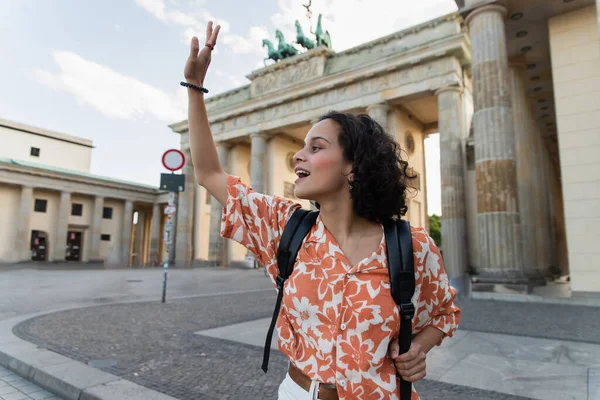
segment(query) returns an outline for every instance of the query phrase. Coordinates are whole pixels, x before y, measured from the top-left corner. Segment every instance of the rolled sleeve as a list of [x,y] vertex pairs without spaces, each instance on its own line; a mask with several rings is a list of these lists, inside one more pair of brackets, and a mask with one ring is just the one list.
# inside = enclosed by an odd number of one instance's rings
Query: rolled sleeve
[[300,204],[278,196],[266,195],[256,192],[249,186],[243,183],[239,177],[229,175],[227,187],[228,193],[226,204],[222,212],[220,233],[222,237],[232,239],[241,244],[254,254],[269,270],[276,269],[278,244],[285,225],[291,214]]
[[432,326],[443,332],[444,336],[437,345],[441,344],[444,338],[453,336],[460,322],[460,310],[454,303],[457,293],[455,289],[451,286],[445,270],[440,252],[434,241],[424,229],[419,234],[421,247],[420,256],[423,263],[417,273],[417,284],[420,289],[417,300],[417,317],[415,321],[415,331],[417,332],[428,326]]

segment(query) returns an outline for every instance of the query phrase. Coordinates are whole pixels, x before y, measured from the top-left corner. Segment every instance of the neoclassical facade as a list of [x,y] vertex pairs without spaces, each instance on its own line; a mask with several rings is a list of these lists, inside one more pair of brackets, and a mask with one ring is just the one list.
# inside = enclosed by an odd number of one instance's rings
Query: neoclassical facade
[[[399,143],[416,177],[406,217],[414,225],[428,227],[424,141],[429,134],[440,133],[443,255],[448,275],[459,284],[474,275],[477,289],[526,291],[556,275],[569,275],[574,292],[600,292],[600,238],[597,227],[600,223],[600,31],[597,0],[457,0],[459,11],[341,52],[319,47],[248,74],[250,84],[206,99],[209,117],[219,156],[226,171],[242,178],[258,191],[293,198],[294,175],[290,157],[302,146],[305,135],[318,117],[331,110],[371,114]],[[31,260],[96,262],[124,266],[158,265],[162,262],[166,216],[163,211],[169,195],[152,187],[89,174],[92,142],[0,119],[0,262],[11,263]],[[206,262],[223,266],[247,262],[250,256],[239,244],[219,238],[221,207],[195,181],[190,155],[187,120],[170,125],[181,137],[181,148],[186,154],[186,191],[180,194],[175,223],[173,263],[182,268]],[[309,202],[295,199],[308,209]]]
[[10,121],[0,120],[0,138],[3,144],[0,149],[0,263],[12,264],[26,261],[55,262],[89,262],[117,266],[147,266],[160,262],[164,248],[162,233],[166,219],[163,210],[167,200],[167,194],[149,186],[107,178],[89,173],[92,145],[91,141]]
[[[432,133],[440,132],[443,252],[446,269],[455,282],[475,272],[480,290],[503,288],[525,291],[555,275],[570,275],[573,291],[600,291],[600,253],[597,249],[600,202],[600,132],[600,38],[597,8],[593,0],[555,0],[487,1],[457,1],[459,11],[339,53],[320,47],[248,74],[250,84],[207,99],[209,117],[220,160],[227,172],[239,176],[260,192],[293,197],[293,176],[289,156],[299,149],[314,120],[331,109],[372,115],[400,143],[413,170],[418,174],[419,193],[411,198],[407,217],[413,224],[428,227],[423,139]],[[198,185],[180,197],[176,260],[186,265],[200,259],[225,265],[243,261],[248,254],[238,244],[219,238],[220,206]],[[181,149],[189,155],[187,120],[170,125],[181,137]],[[194,187],[192,165],[186,165],[187,187]]]

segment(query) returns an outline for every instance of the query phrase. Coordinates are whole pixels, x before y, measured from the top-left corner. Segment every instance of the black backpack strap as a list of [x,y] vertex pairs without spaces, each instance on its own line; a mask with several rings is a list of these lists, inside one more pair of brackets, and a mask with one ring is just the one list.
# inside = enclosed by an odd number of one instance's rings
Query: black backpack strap
[[[395,222],[391,221],[384,223],[384,229],[386,238],[387,256],[389,267],[390,283],[392,296],[400,309],[401,319],[399,340],[400,354],[404,354],[409,350],[412,339],[412,319],[415,313],[415,309],[411,301],[415,288],[414,263],[413,255],[412,238],[409,221],[399,220]],[[401,379],[400,394],[400,399],[411,399],[412,384]]]
[[274,330],[282,301],[284,284],[289,277],[291,275],[297,254],[304,239],[311,229],[315,222],[319,212],[306,210],[299,208],[292,215],[286,225],[282,234],[278,249],[278,267],[279,273],[276,279],[278,294],[275,308],[267,335],[264,351],[262,369],[265,373],[267,372],[270,353],[270,347]]

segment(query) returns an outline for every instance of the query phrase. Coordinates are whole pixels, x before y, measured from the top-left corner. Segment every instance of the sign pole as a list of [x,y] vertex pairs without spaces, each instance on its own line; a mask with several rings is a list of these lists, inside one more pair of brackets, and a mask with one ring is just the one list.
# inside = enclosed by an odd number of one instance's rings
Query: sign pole
[[[171,234],[173,226],[173,214],[169,213],[166,221],[164,240],[165,244],[165,249],[163,267],[163,284],[162,299],[162,303],[165,303],[166,299],[166,293],[168,272],[169,262],[173,243]],[[175,204],[175,200],[176,192],[169,192],[169,199],[168,204],[171,208]]]
[[185,156],[180,150],[170,149],[165,152],[162,157],[162,163],[165,168],[171,171],[171,174],[161,174],[160,188],[169,192],[168,204],[164,211],[167,216],[167,220],[163,239],[165,244],[164,260],[163,265],[163,279],[162,304],[166,302],[166,295],[168,271],[171,255],[173,252],[173,228],[176,211],[178,205],[179,193],[185,190],[185,174],[175,175],[174,172],[183,168],[185,164]]

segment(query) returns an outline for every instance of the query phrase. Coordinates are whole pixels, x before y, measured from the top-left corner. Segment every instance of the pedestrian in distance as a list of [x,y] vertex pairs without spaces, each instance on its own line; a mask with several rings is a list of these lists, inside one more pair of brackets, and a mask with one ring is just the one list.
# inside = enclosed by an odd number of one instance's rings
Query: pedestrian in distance
[[[438,248],[424,228],[410,227],[408,235],[412,248],[409,259],[415,271],[408,276],[413,279],[414,294],[409,298],[414,314],[408,351],[399,354],[399,336],[402,312],[393,297],[388,258],[392,257],[385,227],[394,225],[407,211],[406,200],[410,178],[408,164],[402,160],[398,144],[369,116],[332,111],[321,117],[307,133],[304,145],[293,157],[297,177],[294,192],[295,197],[315,202],[319,210],[294,259],[293,270],[287,280],[281,280],[278,260],[282,235],[301,204],[282,197],[258,193],[238,178],[223,172],[210,128],[204,97],[207,90],[203,86],[220,28],[209,22],[203,47],[194,36],[184,72],[189,99],[188,122],[190,147],[195,178],[223,207],[221,235],[239,242],[254,254],[265,267],[282,296],[281,311],[276,315],[279,348],[289,361],[288,373],[279,387],[279,399],[394,399],[409,400],[409,396],[401,397],[400,384],[419,381],[425,377],[427,353],[457,329],[461,310],[453,303],[457,292],[450,286]],[[410,399],[419,400],[417,392],[409,387]]]

